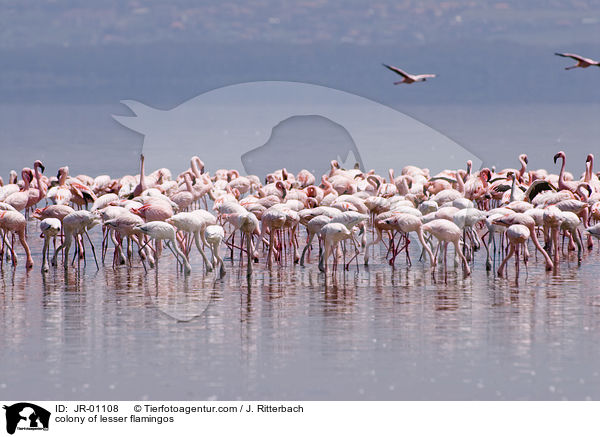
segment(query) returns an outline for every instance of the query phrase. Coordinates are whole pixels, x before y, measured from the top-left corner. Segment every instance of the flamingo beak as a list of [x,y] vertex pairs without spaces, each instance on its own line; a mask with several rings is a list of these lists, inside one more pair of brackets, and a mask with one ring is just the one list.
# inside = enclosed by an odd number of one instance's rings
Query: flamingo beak
[[560,157],[560,153],[556,153],[558,154],[554,155],[553,159],[554,163],[556,163],[558,158]]
[[524,157],[524,161],[527,165],[528,163],[528,157]]
[[42,173],[45,171],[45,166],[42,164],[40,164],[39,167]]

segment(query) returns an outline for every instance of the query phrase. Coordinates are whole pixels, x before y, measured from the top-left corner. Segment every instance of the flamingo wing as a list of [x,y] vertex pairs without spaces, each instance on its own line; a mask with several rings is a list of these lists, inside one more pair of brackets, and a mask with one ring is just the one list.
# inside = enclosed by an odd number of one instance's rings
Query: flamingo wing
[[575,54],[567,53],[561,53],[555,52],[555,54],[556,56],[572,58],[572,59],[579,60],[581,59],[581,57]]
[[396,67],[385,64],[381,64],[384,66],[388,69],[394,72],[399,75],[403,76],[405,78],[410,79],[410,75],[402,70]]
[[562,57],[566,57],[571,58],[579,62],[587,62],[592,61],[593,64],[595,61],[588,59],[576,54],[570,53],[555,53],[555,55]]
[[544,180],[535,180],[529,187],[526,191],[524,196],[526,201],[530,201],[541,192],[551,190],[555,192],[559,190],[553,185],[549,182]]

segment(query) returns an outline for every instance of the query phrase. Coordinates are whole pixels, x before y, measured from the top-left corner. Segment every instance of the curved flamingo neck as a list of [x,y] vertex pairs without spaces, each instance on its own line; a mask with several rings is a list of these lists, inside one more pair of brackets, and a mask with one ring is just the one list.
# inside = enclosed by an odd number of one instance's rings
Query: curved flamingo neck
[[190,177],[186,172],[184,175],[184,178],[186,186],[187,191],[192,192],[193,190]]
[[140,175],[140,185],[144,187],[145,187],[145,178],[144,171],[145,173],[144,157],[145,156],[141,155]]
[[37,187],[39,194],[38,201],[40,200],[46,195],[47,191],[47,187],[45,183],[42,183],[41,178],[41,173],[39,170],[39,165],[37,162],[34,164],[35,176],[37,183]]
[[591,155],[588,155],[588,159],[586,162],[586,169],[584,179],[585,182],[590,182],[592,178],[593,172],[593,155],[589,154]]
[[39,169],[39,164],[36,162],[34,165],[35,178],[38,186],[38,189],[41,188],[41,173]]
[[561,170],[560,168],[559,179],[559,189],[564,189],[566,188],[564,178],[564,171],[566,163],[566,160],[564,156],[560,156],[561,160],[562,158]]
[[589,197],[588,195],[583,188],[587,185],[587,181],[586,183],[581,183],[577,186],[576,193],[576,194],[580,196],[580,197],[583,202],[587,202]]
[[465,189],[464,182],[462,178],[458,172],[457,173],[457,178],[456,176],[457,184],[457,191],[459,191],[463,196],[465,193]]
[[196,177],[200,177],[203,173],[204,166],[202,162],[198,156],[194,156],[191,160],[191,164],[192,170],[194,173]]
[[66,184],[66,180],[68,176],[68,174],[66,170],[61,170],[59,181],[59,186],[65,185]]
[[512,174],[512,183],[511,188],[510,197],[509,201],[512,202],[515,200],[514,194],[515,192],[516,183],[516,179],[515,174]]
[[30,183],[29,176],[26,172],[22,172],[22,176],[24,183],[24,185],[22,191],[28,191],[30,187]]
[[524,157],[520,157],[519,159],[521,164],[521,168],[519,171],[519,177],[521,180],[523,176],[527,170],[527,165],[524,159]]

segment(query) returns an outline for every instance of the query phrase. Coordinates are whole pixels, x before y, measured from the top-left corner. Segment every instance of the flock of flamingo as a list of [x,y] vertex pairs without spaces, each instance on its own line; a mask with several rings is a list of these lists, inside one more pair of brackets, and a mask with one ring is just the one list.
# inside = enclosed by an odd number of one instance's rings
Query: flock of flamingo
[[[411,74],[397,67],[391,66],[384,63],[382,65],[391,71],[402,77],[402,80],[394,82],[394,85],[405,84],[411,84],[419,82],[423,82],[438,76],[435,74]],[[591,66],[600,67],[600,62],[593,59],[584,57],[574,53],[557,53],[554,55],[561,57],[573,59],[577,64],[565,68],[565,70],[571,70],[577,68],[587,68]]]
[[[447,272],[447,245],[453,244],[455,265],[461,263],[465,277],[470,274],[476,251],[485,246],[487,270],[495,270],[499,276],[505,275],[507,263],[514,256],[517,279],[521,258],[527,266],[529,239],[540,254],[547,270],[557,269],[562,259],[569,263],[570,251],[581,264],[585,248],[593,248],[593,237],[600,237],[600,196],[600,180],[593,170],[594,156],[588,154],[583,175],[577,179],[565,170],[566,156],[561,150],[553,158],[562,161],[558,174],[529,169],[527,155],[519,155],[520,168],[497,170],[486,168],[473,172],[470,160],[464,169],[450,169],[431,176],[428,169],[409,165],[402,168],[398,177],[391,168],[387,177],[357,168],[345,169],[332,160],[329,172],[318,178],[305,169],[294,175],[284,168],[267,175],[263,184],[257,176],[241,176],[237,170],[219,169],[212,176],[204,171],[204,163],[194,155],[189,169],[174,177],[166,167],[145,175],[143,154],[139,175],[127,175],[117,179],[104,174],[93,178],[86,175],[70,176],[68,167],[60,168],[56,177],[45,177],[43,163],[36,160],[32,168],[22,168],[20,181],[13,170],[6,186],[0,178],[0,228],[2,235],[0,262],[9,261],[16,267],[15,236],[24,249],[27,270],[35,264],[27,241],[27,220],[37,219],[44,240],[41,269],[44,273],[61,261],[65,268],[86,260],[85,247],[89,243],[97,266],[96,251],[88,232],[97,225],[103,232],[101,255],[104,262],[112,242],[113,247],[112,266],[141,262],[144,268],[156,268],[164,245],[174,254],[179,269],[191,273],[190,258],[197,248],[207,272],[215,271],[219,278],[226,274],[222,252],[226,250],[234,263],[236,250],[250,277],[254,263],[307,265],[313,250],[313,261],[324,273],[342,263],[347,270],[352,262],[368,264],[375,250],[393,266],[398,255],[404,251],[407,265],[412,265],[409,249],[413,233],[420,243],[420,259],[434,275],[438,260],[443,257],[443,270]],[[72,245],[75,249],[72,259],[68,255]],[[50,257],[51,239],[54,251]]]

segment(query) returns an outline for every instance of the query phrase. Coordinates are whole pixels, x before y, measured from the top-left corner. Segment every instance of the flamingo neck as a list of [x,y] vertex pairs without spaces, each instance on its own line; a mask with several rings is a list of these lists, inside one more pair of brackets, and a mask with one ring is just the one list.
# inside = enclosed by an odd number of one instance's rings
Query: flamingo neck
[[526,164],[524,159],[522,158],[520,158],[521,165],[521,169],[519,171],[519,178],[522,179],[522,178],[525,173],[527,169],[527,164]]
[[145,177],[144,173],[145,169],[144,162],[144,158],[142,154],[141,158],[140,175],[140,185],[145,186]]
[[564,185],[564,171],[566,163],[566,159],[564,157],[560,157],[562,158],[562,163],[559,175],[559,184]]
[[186,186],[187,191],[192,192],[193,190],[190,178],[190,176],[186,173],[185,175],[184,173],[184,178]]
[[457,190],[458,191],[464,196],[465,192],[465,188],[463,179],[462,178],[458,172],[457,173],[457,178],[456,176],[457,184],[458,187]]
[[509,202],[513,202],[515,199],[514,195],[516,183],[516,178],[514,174],[512,176],[512,182],[510,196]]

